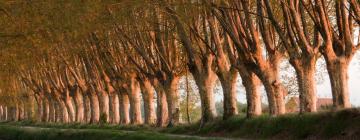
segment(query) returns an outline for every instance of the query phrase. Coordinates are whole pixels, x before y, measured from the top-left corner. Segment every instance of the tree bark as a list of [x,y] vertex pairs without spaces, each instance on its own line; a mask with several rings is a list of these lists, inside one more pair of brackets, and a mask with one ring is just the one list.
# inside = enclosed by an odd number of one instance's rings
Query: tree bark
[[239,72],[242,79],[243,86],[244,86],[246,91],[247,105],[247,118],[252,118],[258,116],[260,116],[262,113],[261,94],[259,90],[259,87],[260,81],[257,76],[253,73],[249,73],[249,72],[243,69],[240,69]]
[[85,106],[84,111],[85,115],[84,113],[84,119],[86,123],[90,123],[91,121],[91,113],[92,115],[91,102],[90,97],[87,95],[83,96],[84,98],[84,104]]
[[170,127],[179,124],[180,120],[180,99],[178,91],[179,77],[177,77],[173,76],[173,77],[166,81],[165,80],[165,85],[164,85],[166,96],[168,108],[168,117],[169,121],[168,126]]
[[41,111],[43,111],[42,115],[43,113],[42,122],[49,122],[49,120],[50,114],[49,116],[50,112],[50,101],[47,99],[45,99],[43,103],[43,110]]
[[89,98],[90,98],[91,110],[91,118],[90,123],[99,123],[100,115],[100,110],[99,101],[98,97],[96,93],[90,93]]
[[64,101],[59,99],[58,101],[61,108],[61,116],[62,114],[61,119],[63,123],[69,123],[70,122],[69,113],[68,109],[65,102]]
[[168,119],[168,111],[166,95],[162,87],[160,87],[160,85],[155,84],[155,87],[154,85],[157,95],[157,126],[160,127],[165,127],[167,125]]
[[145,121],[145,125],[146,124],[152,125],[155,124],[156,118],[156,113],[154,103],[154,89],[151,83],[148,79],[143,79],[140,83],[141,86],[144,104]]
[[120,122],[120,114],[119,110],[120,112],[119,105],[119,99],[118,94],[114,93],[111,93],[110,95],[110,99],[111,105],[110,103],[111,107],[110,105],[111,111],[110,115],[111,119],[111,123],[115,124],[119,124]]
[[49,122],[55,122],[56,120],[56,112],[55,105],[52,99],[49,103]]
[[109,122],[109,116],[110,118],[109,111],[109,96],[104,90],[98,89],[98,93],[100,106],[101,113],[100,115],[101,117],[99,118],[103,118],[106,119],[101,121]]
[[8,108],[9,107],[5,106],[4,111],[4,120],[6,121],[10,120],[8,118]]
[[201,126],[202,126],[206,123],[211,121],[214,120],[217,115],[216,111],[214,98],[213,95],[213,91],[215,84],[216,80],[216,76],[214,72],[210,72],[212,73],[202,74],[193,74],[195,81],[198,86],[200,95],[201,103],[201,113],[202,111]]
[[238,73],[237,72],[235,69],[232,69],[232,70],[218,74],[219,79],[221,83],[223,90],[223,99],[224,97],[223,103],[224,107],[223,105],[224,110],[223,119],[225,120],[233,116],[238,114],[237,104],[236,95],[236,82]]
[[82,92],[81,94],[77,87],[74,87],[71,92],[73,92],[75,105],[76,105],[76,122],[83,123],[84,123],[85,119],[84,118],[84,98],[82,94]]
[[68,113],[69,120],[67,121],[71,122],[75,122],[76,118],[75,111],[72,99],[69,95],[66,95],[65,99],[64,100]]
[[142,123],[141,108],[140,88],[140,85],[135,76],[132,76],[130,79],[130,88],[128,93],[129,95],[130,103],[130,107],[131,123],[134,124],[140,124]]
[[272,116],[276,116],[281,114],[285,114],[286,112],[285,108],[284,95],[284,86],[283,88],[279,80],[275,80],[274,76],[273,75],[269,75],[269,77],[267,77],[265,81],[263,81],[264,86],[267,93],[268,100],[269,104],[269,109],[270,113]]
[[351,59],[341,58],[333,59],[329,59],[325,57],[326,58],[328,74],[329,74],[333,99],[333,105],[335,109],[348,108],[352,107],[351,106],[349,98],[348,79],[348,72],[349,60]]
[[298,62],[292,63],[295,69],[297,76],[297,80],[299,89],[300,105],[300,113],[309,112],[315,112],[317,111],[317,107],[316,103],[317,103],[316,91],[315,72],[316,58],[314,55],[313,57],[309,57],[301,59],[300,62]]
[[120,115],[121,123],[124,124],[129,124],[130,122],[130,112],[129,97],[127,93],[121,93],[119,94],[120,100]]
[[42,122],[43,114],[43,101],[39,95],[37,94],[35,94],[35,97],[37,105],[36,117],[38,122]]
[[2,104],[0,107],[0,121],[3,121],[4,116],[3,118],[4,114],[4,110]]

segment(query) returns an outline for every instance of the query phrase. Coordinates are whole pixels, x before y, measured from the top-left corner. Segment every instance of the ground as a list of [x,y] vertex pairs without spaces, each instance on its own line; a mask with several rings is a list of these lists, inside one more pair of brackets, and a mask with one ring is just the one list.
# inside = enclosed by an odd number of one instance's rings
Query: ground
[[70,140],[74,139],[98,140],[96,139],[107,140],[118,139],[125,140],[150,139],[158,140],[167,139],[176,140],[191,139],[195,140],[202,139],[217,139],[221,140],[228,139],[356,139],[360,138],[360,109],[348,109],[345,110],[306,114],[289,114],[277,117],[272,117],[265,115],[256,118],[248,119],[243,116],[238,116],[224,121],[219,119],[200,128],[198,123],[189,125],[182,125],[170,128],[156,128],[148,126],[126,126],[114,125],[64,124],[57,124],[26,122],[10,122],[0,123],[0,140],[64,140],[62,139]]

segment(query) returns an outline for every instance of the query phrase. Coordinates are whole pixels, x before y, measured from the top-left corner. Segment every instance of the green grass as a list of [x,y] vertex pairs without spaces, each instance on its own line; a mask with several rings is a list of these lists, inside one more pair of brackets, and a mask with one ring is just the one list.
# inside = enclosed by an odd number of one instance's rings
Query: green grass
[[[23,122],[11,122],[5,123],[6,125],[17,126],[34,126],[52,128],[89,129],[107,131],[112,132],[122,130],[130,130],[140,132],[141,135],[165,133],[208,136],[251,138],[260,139],[275,138],[290,139],[302,139],[311,138],[320,139],[337,138],[341,139],[348,138],[355,138],[360,137],[360,109],[348,109],[346,110],[342,110],[335,112],[325,112],[297,115],[299,114],[289,114],[277,117],[273,117],[266,115],[254,118],[248,119],[243,115],[241,115],[225,120],[217,119],[201,128],[199,128],[199,123],[185,125],[181,125],[170,128],[156,128],[144,125],[131,126],[116,125],[104,124],[100,125],[88,124],[77,124],[39,123],[31,122],[27,121]],[[79,135],[86,137],[88,133],[82,131]],[[61,135],[61,133],[50,134],[53,135],[57,134]]]
[[192,134],[212,136],[212,135],[219,136],[250,138],[257,138],[261,139],[268,138],[302,139],[309,138],[325,139],[334,137],[345,138],[360,137],[360,109],[349,109],[347,110],[343,110],[336,112],[327,112],[307,114],[297,115],[299,114],[289,114],[277,117],[272,117],[265,115],[247,120],[244,116],[237,116],[224,121],[220,120],[207,124],[201,129],[199,129],[198,124],[186,125],[163,130],[162,132],[182,134]]
[[183,140],[187,139],[191,140],[196,138],[180,138],[166,135],[154,132],[147,132],[141,131],[133,132],[129,132],[114,130],[92,129],[64,129],[52,128],[46,129],[19,127],[21,126],[0,125],[0,139],[3,140],[65,140],[63,139],[70,140],[114,140],[118,139],[125,140],[166,140],[170,139],[175,140]]

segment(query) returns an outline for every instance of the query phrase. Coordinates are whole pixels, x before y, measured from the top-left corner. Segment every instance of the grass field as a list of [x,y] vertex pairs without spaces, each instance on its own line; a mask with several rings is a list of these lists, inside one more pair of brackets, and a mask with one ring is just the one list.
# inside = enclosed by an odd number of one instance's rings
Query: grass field
[[[23,122],[13,122],[3,123],[0,129],[0,139],[7,139],[7,137],[14,139],[21,139],[30,135],[36,137],[40,140],[45,139],[67,139],[74,138],[90,140],[99,138],[114,139],[121,137],[121,139],[160,139],[169,139],[168,134],[193,135],[211,137],[226,137],[237,138],[260,139],[347,139],[355,139],[360,138],[360,109],[348,109],[335,112],[326,112],[310,114],[304,114],[300,115],[296,114],[290,114],[277,117],[272,117],[265,115],[255,118],[247,119],[243,116],[237,116],[225,121],[219,119],[206,125],[200,129],[198,123],[187,125],[182,125],[170,128],[155,128],[148,126],[130,126],[112,125],[66,124],[46,123],[48,124],[39,123],[35,123],[27,121]],[[28,126],[46,128],[50,128],[52,129],[40,130],[26,130],[25,133],[23,126]],[[121,130],[132,131],[136,131],[136,133],[127,133],[121,132]],[[72,130],[63,131],[60,129],[70,129]],[[82,131],[74,131],[76,130],[84,130]],[[8,136],[5,138],[1,138],[4,136]],[[179,137],[171,138],[175,139]]]

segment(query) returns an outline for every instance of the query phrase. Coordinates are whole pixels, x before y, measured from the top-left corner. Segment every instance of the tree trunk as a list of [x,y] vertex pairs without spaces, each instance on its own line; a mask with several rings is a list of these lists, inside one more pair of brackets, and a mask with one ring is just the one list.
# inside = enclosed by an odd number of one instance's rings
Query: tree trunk
[[49,105],[49,118],[50,116],[49,121],[52,122],[56,122],[56,110],[55,105],[53,101],[51,101]]
[[269,109],[270,115],[275,116],[286,113],[285,109],[284,96],[284,89],[280,83],[279,82],[281,81],[268,79],[265,81],[263,81],[264,86],[267,93],[268,100],[269,104]]
[[202,126],[206,123],[211,121],[214,120],[217,115],[215,106],[214,95],[213,91],[215,84],[216,80],[216,76],[215,73],[211,72],[212,73],[204,74],[205,75],[199,74],[193,74],[196,83],[199,89],[200,96],[201,102],[202,117],[201,118],[201,126]]
[[67,121],[71,122],[75,122],[76,118],[75,119],[76,115],[75,117],[75,111],[72,99],[68,94],[67,97],[66,96],[64,100],[68,113],[69,120]]
[[130,104],[130,108],[131,122],[133,124],[140,124],[142,123],[141,108],[140,88],[139,82],[137,81],[135,77],[131,77],[129,93]]
[[96,93],[89,93],[91,94],[89,98],[90,98],[91,110],[91,118],[90,123],[99,123],[100,115],[100,109],[98,95],[97,97]]
[[301,63],[294,63],[293,65],[296,71],[299,90],[300,104],[300,113],[309,112],[316,112],[317,110],[317,102],[316,91],[315,72],[316,58],[315,56],[313,57],[309,57],[309,59],[305,59],[301,60],[300,59]]
[[176,125],[180,122],[180,97],[178,91],[179,77],[172,76],[171,80],[165,81],[165,90],[167,102],[168,108],[168,117],[169,121],[168,126],[170,127]]
[[247,118],[251,118],[253,117],[260,116],[262,113],[261,94],[259,90],[259,87],[260,81],[257,76],[253,73],[250,73],[244,69],[240,68],[242,69],[239,69],[239,72],[242,79],[242,83],[245,88],[246,92],[247,104]]
[[74,100],[76,107],[76,122],[83,123],[85,119],[84,118],[84,99],[82,93],[80,93],[80,91],[76,89],[71,92],[74,92]]
[[60,123],[61,121],[62,116],[61,118],[62,114],[61,116],[62,113],[61,108],[58,102],[57,101],[53,101],[55,112],[55,121],[54,122]]
[[85,102],[84,106],[85,104],[84,113],[85,113],[84,115],[84,119],[86,123],[90,123],[91,121],[91,113],[92,115],[91,102],[90,97],[85,95],[84,97],[83,95],[84,99],[84,104]]
[[61,110],[61,117],[62,123],[69,123],[70,121],[69,117],[69,113],[65,102],[63,100],[59,99],[58,100]]
[[9,120],[8,115],[8,108],[9,107],[5,106],[4,111],[4,120],[7,121]]
[[43,114],[43,101],[40,97],[40,96],[36,94],[35,97],[37,105],[37,110],[36,117],[38,122],[42,122]]
[[109,111],[109,96],[104,90],[98,89],[98,93],[100,106],[101,113],[100,115],[101,117],[99,118],[103,119],[105,119],[100,121],[102,121],[109,122],[109,116],[110,118]]
[[140,82],[141,87],[142,91],[143,98],[144,104],[145,121],[145,125],[146,124],[152,125],[155,124],[156,119],[156,115],[154,103],[154,89],[149,80],[148,79],[144,79],[144,80]]
[[228,72],[220,74],[217,74],[220,76],[218,76],[222,86],[223,90],[223,98],[224,96],[223,105],[224,110],[223,119],[225,120],[237,114],[238,114],[237,104],[236,95],[236,82],[238,73],[237,72],[235,69],[233,69]]
[[279,64],[281,56],[280,54],[276,53],[274,54],[269,54],[269,58],[268,62],[264,61],[260,61],[258,65],[258,69],[257,67],[255,68],[248,65],[247,67],[250,67],[247,69],[252,69],[254,73],[255,72],[262,82],[265,88],[265,90],[267,94],[269,105],[269,112],[271,116],[275,116],[286,113],[284,98],[287,94],[287,91],[282,84],[279,77]]
[[42,122],[49,122],[50,116],[50,103],[51,101],[47,99],[45,99],[43,103],[43,108],[42,112],[43,110],[43,115]]
[[157,126],[160,127],[165,127],[167,125],[168,119],[168,111],[166,95],[162,87],[160,87],[160,85],[155,84],[155,87],[157,95]]
[[0,121],[3,121],[4,116],[3,118],[4,114],[4,110],[2,104],[0,107]]
[[352,107],[351,106],[349,98],[348,79],[348,73],[349,59],[344,58],[330,59],[326,58],[328,74],[329,74],[333,99],[333,105],[335,109],[348,108]]
[[118,94],[114,93],[111,93],[110,96],[110,103],[111,101],[110,108],[111,108],[110,111],[111,109],[110,115],[111,119],[111,123],[115,124],[119,124],[120,122],[120,114],[119,110],[120,112],[119,105],[119,99]]
[[121,93],[119,94],[120,100],[120,115],[121,123],[124,124],[129,124],[130,122],[130,114],[129,114],[130,112],[129,97],[127,93]]

